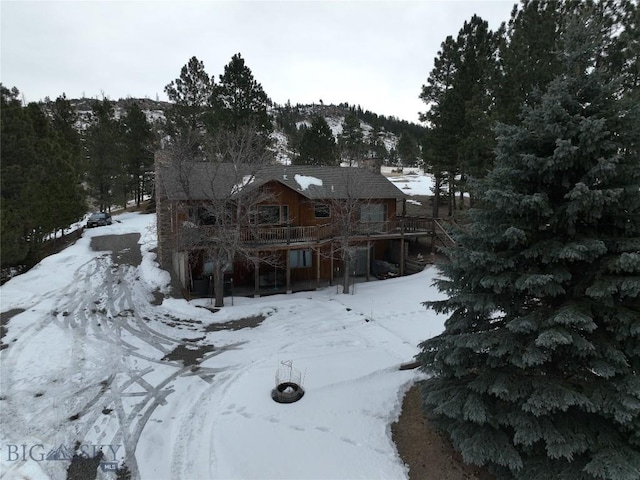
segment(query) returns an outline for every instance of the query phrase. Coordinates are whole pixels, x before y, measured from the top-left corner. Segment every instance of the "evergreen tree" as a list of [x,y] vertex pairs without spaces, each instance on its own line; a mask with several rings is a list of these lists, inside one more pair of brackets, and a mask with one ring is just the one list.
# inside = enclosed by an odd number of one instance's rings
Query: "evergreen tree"
[[626,95],[633,95],[640,102],[640,7],[637,2],[626,0],[608,0],[594,4],[590,3],[585,5],[581,4],[582,8],[589,8],[596,9],[605,19],[602,26],[602,34],[609,41],[604,47],[598,62],[608,78],[621,78],[620,89]]
[[640,474],[640,226],[640,106],[622,94],[616,82],[606,82],[598,62],[604,41],[598,36],[600,19],[592,10],[570,21],[561,41],[560,56],[564,72],[551,82],[546,92],[524,110],[521,125],[499,127],[494,169],[478,184],[479,207],[470,211],[471,225],[456,235],[459,246],[446,250],[451,262],[440,266],[446,278],[436,282],[449,299],[427,303],[434,310],[451,314],[441,335],[420,344],[423,368],[430,376],[423,390],[424,405],[437,426],[447,432],[467,462],[490,465],[501,477],[524,479],[638,479]]
[[279,126],[287,136],[296,135],[298,132],[297,123],[303,119],[303,117],[300,112],[299,106],[292,106],[289,100],[284,106],[275,106],[278,113],[276,117],[276,121]]
[[[430,126],[428,137],[428,143],[423,150],[426,170],[431,172],[439,185],[448,184],[449,200],[449,215],[453,214],[454,207],[452,202],[454,198],[456,176],[460,168],[457,147],[464,131],[464,117],[458,90],[454,87],[460,62],[460,52],[454,38],[450,36],[445,39],[437,56],[434,61],[434,66],[425,85],[423,87],[420,97],[429,107],[428,111],[420,115],[421,120],[427,122]],[[438,212],[440,205],[440,195],[434,195],[434,211]],[[440,192],[439,186],[436,191]]]
[[82,139],[77,127],[78,117],[78,112],[67,98],[65,94],[61,94],[54,102],[50,102],[46,107],[51,118],[53,128],[66,145],[70,153],[74,157],[74,161],[79,162],[78,169],[83,170],[85,165],[82,165],[83,155]]
[[317,116],[312,120],[312,125],[304,130],[301,141],[299,154],[292,163],[300,165],[329,165],[334,166],[338,164],[335,139],[324,117]]
[[397,148],[399,160],[401,166],[415,166],[419,160],[420,154],[420,149],[416,140],[409,132],[403,132],[400,137]]
[[621,52],[614,57],[618,63],[613,62],[612,67],[612,72],[621,72],[623,80],[623,88],[628,92],[634,94],[636,100],[640,102],[640,5],[636,2],[628,0],[621,1],[621,7],[616,18],[618,26],[622,29],[619,36],[611,35],[615,40],[612,52]]
[[92,107],[93,117],[93,123],[87,130],[86,134],[88,158],[87,181],[90,193],[101,212],[110,210],[115,201],[116,187],[124,176],[124,163],[122,159],[124,155],[123,136],[121,125],[116,119],[112,102],[105,98],[101,101],[95,101]]
[[377,121],[371,126],[373,127],[366,142],[370,157],[377,158],[383,161],[388,160],[389,153],[383,140],[382,135]]
[[[497,78],[496,101],[496,119],[506,123],[513,123],[517,120],[523,104],[528,104],[530,97],[537,91],[543,91],[552,79],[561,72],[561,63],[557,55],[563,14],[563,7],[561,2],[549,0],[524,0],[519,7],[514,5],[509,23],[503,28],[499,50],[499,74]],[[566,11],[575,8],[575,2],[567,2]]]
[[138,207],[144,196],[151,193],[152,186],[154,138],[153,132],[145,114],[136,102],[132,102],[127,107],[122,122],[124,131],[125,161],[126,175],[129,180],[125,195],[132,193]]
[[389,151],[388,157],[388,161],[390,165],[397,165],[399,161],[399,157],[398,154],[397,149],[392,147]]
[[47,166],[47,173],[48,181],[51,185],[52,195],[50,202],[52,208],[51,217],[54,221],[54,231],[62,230],[80,219],[87,212],[86,193],[82,184],[86,165],[81,137],[76,126],[78,119],[78,113],[64,94],[57,98],[50,106],[49,113],[52,132],[55,137],[54,141],[57,146]]
[[494,136],[492,131],[497,69],[496,56],[498,48],[498,34],[491,31],[487,22],[474,15],[469,22],[465,22],[456,40],[460,53],[460,63],[455,80],[454,87],[460,94],[463,126],[457,147],[459,160],[463,175],[475,178],[483,177],[491,166],[493,158]]
[[81,178],[79,141],[71,126],[75,121],[68,101],[63,96],[58,99],[48,115],[44,110],[45,105],[32,103],[24,107],[18,99],[19,93],[17,89],[10,90],[0,86],[2,115],[1,120],[2,149],[1,182],[2,208],[1,216],[2,266],[32,264],[40,260],[42,244],[50,237],[79,219],[85,213],[84,192],[80,182]]
[[205,125],[210,122],[211,110],[209,103],[214,86],[214,82],[205,71],[204,63],[193,56],[181,70],[180,76],[165,87],[165,91],[172,104],[171,108],[166,112],[168,132],[174,142],[181,142],[188,145],[194,153],[198,150],[205,132]]
[[359,118],[354,113],[350,113],[345,116],[342,124],[343,130],[339,137],[338,143],[343,159],[345,158],[350,167],[353,163],[362,159],[364,148],[364,143],[363,132],[361,127]]
[[273,130],[271,118],[267,110],[271,102],[261,85],[255,80],[251,71],[245,64],[244,60],[239,53],[233,56],[229,64],[225,66],[224,72],[219,78],[219,83],[213,87],[213,92],[210,100],[214,111],[213,122],[209,130],[214,131],[218,129],[235,130],[240,127],[249,126],[254,128],[266,138]]
[[12,266],[21,264],[25,259],[29,250],[28,232],[29,228],[28,206],[23,201],[23,191],[26,187],[31,163],[35,161],[35,154],[33,150],[33,131],[19,99],[20,92],[14,87],[10,90],[0,84],[1,101],[0,108],[2,113],[0,117],[1,135],[2,140],[0,144],[2,162],[0,163],[1,171],[0,179],[1,185],[1,226],[0,230],[2,266]]
[[440,206],[444,204],[443,200],[447,194],[445,184],[446,171],[443,170],[443,165],[439,160],[439,158],[435,152],[439,140],[436,136],[437,130],[429,130],[423,138],[422,151],[423,165],[424,171],[432,175],[434,182],[432,189],[433,198],[432,207],[432,214],[433,218],[440,218]]
[[427,82],[423,87],[420,97],[429,107],[429,111],[421,116],[422,121],[428,121],[433,131],[431,137],[435,143],[427,147],[429,151],[426,158],[433,163],[428,166],[444,175],[449,186],[450,215],[455,208],[455,189],[466,190],[465,179],[469,177],[482,177],[490,166],[494,141],[491,130],[497,70],[496,56],[499,36],[490,30],[486,21],[475,15],[470,20],[465,22],[455,40],[449,36],[443,44]]

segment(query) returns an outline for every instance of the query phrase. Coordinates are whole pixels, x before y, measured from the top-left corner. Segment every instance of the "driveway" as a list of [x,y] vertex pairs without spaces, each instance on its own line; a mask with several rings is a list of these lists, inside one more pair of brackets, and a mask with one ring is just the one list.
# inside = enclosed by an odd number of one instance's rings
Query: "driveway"
[[[164,313],[152,304],[154,294],[141,286],[139,267],[142,259],[138,233],[92,237],[90,245],[95,252],[103,252],[75,269],[73,282],[59,293],[27,311],[13,310],[11,322],[17,321],[19,315],[30,314],[33,320],[3,351],[0,404],[5,444],[1,467],[3,475],[17,476],[25,465],[17,459],[22,445],[28,445],[32,457],[19,459],[36,461],[43,473],[54,479],[67,478],[68,462],[52,461],[70,459],[74,446],[79,444],[88,456],[94,456],[101,448],[106,470],[125,463],[130,470],[132,480],[140,477],[135,453],[142,433],[158,407],[167,404],[166,398],[174,392],[173,382],[180,377],[189,377],[189,382],[211,385],[215,371],[205,367],[194,368],[193,362],[183,362],[179,355],[171,354],[193,344],[189,339],[199,327]],[[223,350],[203,347],[201,361],[224,352]],[[41,352],[40,358],[33,358],[35,349]],[[42,311],[45,301],[50,308]]]

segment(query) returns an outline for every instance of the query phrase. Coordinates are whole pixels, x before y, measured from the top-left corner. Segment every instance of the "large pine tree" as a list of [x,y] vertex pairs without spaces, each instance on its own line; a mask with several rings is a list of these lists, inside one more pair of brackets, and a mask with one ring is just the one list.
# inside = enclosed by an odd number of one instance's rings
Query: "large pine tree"
[[164,87],[165,92],[172,103],[171,107],[167,112],[167,119],[168,133],[174,136],[198,136],[203,133],[207,118],[210,113],[209,102],[213,89],[214,81],[207,73],[203,62],[199,60],[194,56],[183,66],[179,77]]
[[233,131],[248,126],[254,129],[266,138],[272,132],[273,128],[271,118],[268,112],[268,108],[271,102],[260,83],[256,81],[250,69],[246,64],[240,53],[233,56],[229,64],[224,67],[224,72],[219,78],[219,83],[214,86],[210,101],[213,108],[213,123],[209,126],[212,133],[220,129]]
[[521,125],[499,127],[495,167],[477,187],[479,206],[470,212],[471,224],[457,235],[458,246],[447,251],[450,261],[441,266],[444,277],[437,286],[450,297],[446,300],[427,303],[434,310],[450,314],[443,334],[422,343],[419,358],[429,376],[423,391],[424,407],[437,426],[447,432],[467,462],[490,465],[501,477],[525,479],[595,479],[638,480],[640,471],[640,106],[600,69],[604,55],[597,15],[584,16],[565,30],[559,56],[565,73],[556,77],[545,92],[523,112]]
[[397,147],[397,151],[399,158],[400,166],[415,166],[419,159],[421,154],[419,146],[415,138],[409,132],[403,132],[400,137]]
[[[498,35],[490,30],[487,22],[475,15],[469,21],[465,21],[456,38],[449,36],[442,44],[434,63],[434,67],[422,89],[420,97],[430,109],[420,116],[422,120],[428,122],[432,130],[423,156],[438,185],[445,180],[449,187],[449,215],[454,213],[455,190],[466,190],[465,178],[484,176],[491,163],[491,154],[494,144],[491,132],[491,125],[496,84],[497,66],[495,59],[498,46]],[[439,202],[438,194],[435,202]]]
[[294,164],[303,165],[329,165],[334,166],[338,164],[338,158],[336,148],[336,143],[333,134],[324,117],[320,116],[316,116],[313,120],[311,126],[303,130],[299,154],[293,161]]
[[114,205],[117,193],[116,188],[117,180],[123,173],[124,137],[121,123],[116,118],[113,103],[105,97],[102,101],[95,100],[92,106],[93,116],[93,123],[86,131],[86,141],[88,157],[87,184],[91,195],[100,211],[107,211]]
[[499,72],[497,80],[498,88],[495,88],[496,116],[501,122],[512,123],[517,121],[521,105],[528,102],[532,94],[537,90],[543,91],[551,80],[561,71],[562,66],[557,53],[563,15],[576,8],[574,2],[563,3],[553,0],[523,0],[519,6],[514,6],[510,19],[501,36],[498,59]]
[[145,195],[151,194],[152,187],[153,155],[155,140],[151,125],[146,116],[139,106],[137,102],[132,102],[126,107],[125,116],[121,119],[124,138],[124,159],[123,172],[128,180],[127,187],[124,191],[126,201],[132,195],[138,206]]

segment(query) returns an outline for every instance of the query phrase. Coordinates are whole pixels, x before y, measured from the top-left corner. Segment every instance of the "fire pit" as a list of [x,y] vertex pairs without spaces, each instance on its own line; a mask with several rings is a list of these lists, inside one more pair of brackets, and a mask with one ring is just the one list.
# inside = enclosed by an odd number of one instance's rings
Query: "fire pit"
[[305,392],[301,384],[301,377],[300,372],[292,368],[292,361],[283,361],[276,375],[276,388],[272,389],[271,396],[276,403],[293,403],[299,400],[303,397]]

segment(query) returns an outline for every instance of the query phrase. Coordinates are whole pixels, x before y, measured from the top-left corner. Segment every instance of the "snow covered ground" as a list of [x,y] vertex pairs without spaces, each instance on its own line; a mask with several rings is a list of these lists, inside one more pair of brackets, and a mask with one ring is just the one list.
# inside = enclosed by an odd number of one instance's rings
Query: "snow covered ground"
[[403,174],[400,174],[391,172],[398,167],[383,166],[380,172],[384,175],[393,183],[406,194],[412,196],[429,196],[433,195],[433,186],[434,184],[432,175],[424,174],[421,169],[408,167],[403,169]]
[[[357,284],[353,295],[338,294],[335,287],[312,292],[257,298],[226,298],[226,307],[215,313],[207,309],[208,300],[158,299],[157,292],[167,292],[170,277],[156,265],[155,215],[125,214],[114,217],[114,225],[89,230],[72,246],[0,287],[1,310],[10,317],[3,342],[9,346],[1,351],[0,432],[0,470],[2,478],[63,479],[76,441],[90,455],[101,446],[104,455],[98,479],[116,478],[109,468],[126,461],[135,479],[291,478],[340,479],[406,478],[406,471],[391,440],[390,424],[399,416],[403,392],[421,375],[416,370],[398,371],[400,364],[413,360],[419,342],[442,331],[444,319],[421,305],[422,301],[442,297],[431,285],[436,272],[432,268],[414,276]],[[287,360],[301,373],[305,396],[294,404],[280,404],[271,399],[276,373]],[[189,350],[202,348],[202,360],[196,365],[164,358],[181,345]],[[253,319],[258,326],[236,330],[214,328],[232,320]],[[117,252],[95,250],[104,235],[118,235]],[[139,246],[142,258],[130,263]]]

